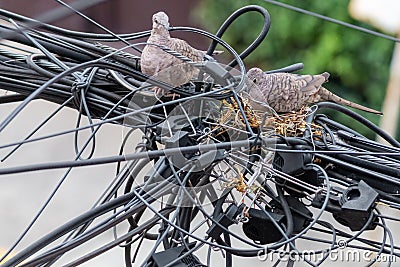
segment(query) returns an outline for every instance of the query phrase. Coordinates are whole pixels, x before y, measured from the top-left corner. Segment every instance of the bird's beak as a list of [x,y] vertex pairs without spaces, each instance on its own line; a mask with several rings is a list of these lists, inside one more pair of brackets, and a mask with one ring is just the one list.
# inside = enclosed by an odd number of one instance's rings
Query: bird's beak
[[171,28],[170,24],[169,23],[168,25],[165,25],[164,27],[168,32]]

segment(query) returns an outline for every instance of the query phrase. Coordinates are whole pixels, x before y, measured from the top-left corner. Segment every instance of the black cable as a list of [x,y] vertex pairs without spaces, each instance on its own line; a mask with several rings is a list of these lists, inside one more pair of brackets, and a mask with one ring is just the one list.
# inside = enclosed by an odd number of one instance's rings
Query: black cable
[[[375,241],[357,236],[356,241],[363,243],[376,249],[379,248],[382,244],[380,241]],[[335,229],[336,234],[341,237],[349,238],[353,237],[353,234],[350,234],[339,229]],[[317,231],[321,233],[327,234],[331,234],[331,232],[330,231],[314,227],[312,227],[312,230]],[[348,247],[351,248],[351,247],[361,249],[366,249],[359,246],[348,244]],[[394,248],[399,250],[400,246],[394,246]],[[309,239],[309,237],[301,237],[305,239]],[[386,247],[390,246],[387,244],[383,244]],[[400,253],[397,253],[397,256],[400,257]],[[387,250],[383,252],[387,253]],[[324,241],[319,241],[322,242]]]
[[392,145],[396,147],[400,147],[400,143],[388,134],[373,123],[357,113],[350,110],[338,104],[330,102],[321,102],[316,104],[320,108],[327,108],[336,110],[358,121],[380,136]]
[[[230,25],[237,19],[242,15],[248,12],[255,11],[259,13],[263,16],[264,20],[263,27],[261,31],[257,37],[244,51],[240,53],[240,59],[243,60],[258,47],[265,38],[268,33],[271,23],[270,16],[267,10],[260,6],[253,5],[249,5],[241,8],[237,10],[228,17],[220,27],[215,35],[220,38],[221,38]],[[207,54],[211,54],[215,50],[217,43],[216,41],[213,41],[207,50]],[[237,59],[234,59],[230,64],[229,62],[228,66],[234,68],[238,63]]]
[[[365,179],[371,177],[370,183],[374,181],[374,187],[378,187],[381,191],[386,189],[384,188],[397,191],[396,188],[400,187],[400,179],[396,178],[380,173],[372,171],[368,169],[362,168],[360,167],[336,158],[319,153],[314,154],[316,157],[333,164],[336,166],[340,167],[340,169],[337,169],[338,171],[342,169],[347,170],[354,174],[360,174]],[[392,185],[388,188],[387,187],[387,183]]]
[[[56,54],[79,61],[89,61],[94,59],[94,57],[92,56],[71,50],[65,47],[60,46],[59,44],[55,44],[48,41],[41,40],[41,38],[37,37],[35,37],[41,45],[45,47],[50,51]],[[30,46],[31,42],[22,34],[15,31],[16,30],[11,30],[6,28],[2,26],[0,26],[1,32],[2,32],[7,35],[9,35],[12,37],[7,38],[8,40],[23,44]]]
[[103,53],[97,53],[99,52],[93,49],[89,49],[87,48],[91,48],[95,45],[88,43],[86,43],[86,45],[79,43],[77,39],[73,39],[54,34],[46,32],[43,32],[35,30],[31,30],[31,35],[35,37],[35,39],[44,41],[46,42],[65,49],[71,50],[71,52],[81,53],[93,57],[91,58],[96,58],[101,57]]
[[330,126],[336,129],[337,130],[342,130],[350,133],[356,136],[363,138],[365,138],[365,137],[356,131],[348,127],[343,125],[340,123],[328,118],[325,114],[317,114],[315,117],[315,122],[319,124],[325,124]]
[[[131,205],[124,206],[124,210],[120,211],[120,213],[125,213],[119,217],[111,219],[107,219],[101,224],[95,228],[90,229],[90,230],[75,237],[74,239],[64,243],[38,256],[26,264],[33,266],[37,266],[38,263],[48,260],[53,260],[68,251],[84,243],[107,230],[113,227],[139,211],[144,207],[144,203],[136,201],[135,204],[133,201],[134,197],[130,194],[138,195],[138,192],[133,191],[128,194],[131,198],[126,202],[121,204],[124,205],[128,203]],[[47,241],[51,236],[51,241],[37,244],[35,243],[31,245],[31,249],[37,250],[53,241],[55,237],[54,233],[57,233],[57,237],[61,237],[62,235],[66,234],[68,229],[71,230],[79,226],[88,221],[92,220],[101,214],[96,214],[98,215],[82,222],[80,221],[75,227],[67,228],[60,234],[58,229],[57,229],[43,238]],[[153,191],[158,185],[154,185],[152,188],[147,188],[153,190],[152,192],[159,195],[162,194],[168,193],[169,187],[164,187],[156,193]],[[150,203],[155,201],[154,197],[145,192],[143,195]],[[113,205],[112,209],[107,209],[108,212],[118,207]],[[141,188],[137,188],[138,191],[141,191]],[[108,202],[102,205],[106,205]],[[61,227],[64,228],[65,225]]]
[[285,8],[291,10],[298,12],[315,17],[319,19],[325,20],[330,22],[333,23],[363,32],[369,34],[376,36],[396,42],[400,42],[400,39],[375,31],[367,29],[363,27],[358,26],[338,20],[313,12],[306,10],[287,4],[278,1],[272,0],[262,0],[265,2]]
[[[2,9],[0,9],[0,15],[7,17],[13,16],[19,17],[16,19],[23,19],[28,23],[23,30],[29,29],[33,29],[47,23],[51,23],[66,17],[70,15],[71,12],[61,7],[57,7],[59,8],[54,8],[50,10],[43,14],[35,20],[35,19],[26,18],[24,17]],[[105,0],[96,0],[92,1],[80,0],[76,0],[71,4],[75,10],[83,10],[91,7],[100,3]]]
[[[228,267],[232,267],[233,265],[233,254],[228,251],[226,251],[225,260],[225,266]],[[224,231],[223,233],[224,237],[224,242],[228,245],[226,246],[231,246],[231,242],[229,233]]]
[[[70,30],[60,27],[55,26],[50,24],[17,14],[7,10],[0,9],[0,16],[7,18],[11,18],[18,21],[35,25],[35,24],[43,28],[52,32],[58,33],[62,35],[76,38],[91,39],[97,39],[107,41],[115,40],[115,37],[109,34],[91,33],[76,31]],[[150,31],[144,31],[142,32],[126,34],[119,34],[118,36],[124,39],[129,40],[133,38],[141,38],[150,35]],[[26,29],[34,29],[30,27]]]
[[[246,69],[244,64],[242,60],[236,51],[227,43],[217,36],[210,33],[206,31],[200,29],[189,27],[174,27],[169,30],[174,31],[180,30],[178,31],[180,31],[196,33],[204,36],[208,38],[214,42],[216,42],[222,46],[233,56],[235,61],[239,68],[239,70],[242,76],[240,81],[239,84],[235,84],[235,89],[236,87],[239,91],[244,85],[244,76],[246,72]],[[225,99],[231,96],[231,93],[225,93],[224,95],[219,98],[215,98],[218,99]]]
[[[34,60],[43,59],[47,59],[47,57],[45,55],[41,54],[31,54],[26,57],[26,62],[29,68],[36,71],[39,74],[45,76],[43,77],[53,78],[56,74],[53,73],[37,65]],[[67,83],[68,85],[72,85],[73,83],[73,81],[68,79],[64,79],[60,81]]]
[[[73,97],[73,101],[78,111],[78,115],[76,125],[75,127],[78,128],[80,125],[83,114],[86,115],[90,126],[89,130],[91,131],[91,136],[88,141],[92,139],[92,147],[87,158],[85,159],[89,159],[93,156],[95,148],[95,142],[94,127],[92,126],[93,122],[92,118],[87,105],[86,98],[85,94],[92,78],[97,69],[96,67],[91,69],[86,69],[82,74],[80,80],[77,80],[72,87],[71,90]],[[74,133],[74,147],[76,155],[80,154],[78,159],[82,160],[84,158],[81,158],[82,153],[79,153],[78,141],[79,137],[79,130]],[[90,72],[89,76],[86,79],[86,72]]]
[[31,245],[18,253],[6,262],[3,266],[5,267],[10,266],[10,267],[15,266],[20,263],[31,255],[40,250],[44,245],[48,244],[69,232],[70,230],[79,226],[103,214],[129,202],[134,197],[134,193],[131,193],[123,195],[88,211],[85,213],[66,223],[62,226],[53,231],[44,237],[36,241]]
[[0,96],[0,104],[4,104],[8,103],[19,102],[23,101],[26,97],[27,96],[18,93],[14,93],[12,94],[4,95]]
[[128,73],[132,75],[136,74],[140,76],[142,74],[136,71],[121,67],[112,63],[108,63],[102,62],[98,60],[92,60],[94,61],[89,61],[78,65],[67,70],[61,73],[49,80],[45,83],[39,88],[33,92],[16,108],[13,111],[9,116],[5,118],[5,120],[0,123],[0,131],[2,131],[19,112],[32,100],[37,97],[52,84],[57,82],[66,76],[78,70],[83,69],[94,66],[97,67],[104,67],[119,70],[117,71]]
[[[11,247],[9,251],[2,257],[4,257],[11,252],[22,239],[33,225],[33,224],[38,218],[51,199],[54,195],[56,191],[60,188],[61,185],[65,180],[68,174],[71,169],[69,169],[58,183],[58,184],[53,192],[50,196],[46,201],[46,202],[42,207],[30,224],[23,233]],[[88,141],[84,144],[83,148],[79,153],[75,159],[76,160],[78,159],[83,150],[88,144],[90,141],[90,136]],[[117,103],[117,105],[110,109],[106,116],[107,117],[119,103]],[[84,231],[84,230],[88,225],[90,223],[88,223],[80,229],[80,231]],[[99,129],[101,125],[99,125],[92,134],[93,136]]]
[[[31,69],[25,64],[21,61],[18,61],[18,63],[12,59],[11,58],[3,57],[0,56],[0,73],[5,76],[15,77],[27,79],[32,78],[38,78],[45,79],[42,77],[37,75],[37,73]],[[13,65],[9,64],[4,64],[2,63],[9,61],[14,63]]]
[[[125,244],[124,247],[124,258],[125,266],[128,267],[132,267],[132,260],[131,251],[132,243],[131,245],[132,239],[133,238],[129,238],[125,241],[129,244]],[[136,226],[134,226],[130,225],[129,228],[128,232],[129,232],[136,228]]]
[[[288,144],[285,146],[278,146],[278,148],[282,148],[282,150],[289,148],[289,145],[300,144],[314,145],[315,144],[322,150],[318,152],[312,151],[309,153],[314,153],[317,157],[321,155],[329,155],[329,139],[324,136],[329,135],[332,142],[335,142],[334,134],[340,135],[343,130],[350,134],[356,134],[360,140],[352,139],[348,146],[344,145],[339,148],[344,151],[331,151],[334,158],[342,159],[343,162],[351,166],[351,172],[355,172],[355,175],[359,175],[360,168],[360,164],[368,170],[370,169],[386,173],[388,177],[392,178],[392,182],[395,180],[393,176],[398,176],[398,173],[396,169],[385,164],[381,164],[369,161],[373,160],[365,157],[361,158],[360,154],[352,154],[352,145],[357,148],[357,144],[365,150],[365,156],[372,150],[378,153],[382,152],[390,152],[399,153],[396,149],[388,147],[380,147],[371,142],[368,143],[369,140],[361,136],[355,131],[348,128],[332,120],[329,120],[318,115],[315,120],[315,122],[323,124],[325,132],[322,138],[322,144],[318,137],[314,140],[310,139],[311,136],[305,136],[302,138],[295,137],[291,138],[282,138],[279,142]],[[86,101],[83,103],[85,111],[81,110],[80,114],[85,114],[89,116],[98,117],[107,112],[113,104],[114,101],[118,101],[123,98],[120,94],[129,92],[129,89],[123,88],[123,92],[116,90],[121,90],[121,87],[117,86],[113,89],[113,83],[108,82],[108,78],[102,73],[101,75],[97,75],[99,83],[95,83],[94,80],[88,83],[87,88],[87,95],[82,95],[81,102]],[[65,93],[68,92],[68,86],[63,87],[62,80],[61,78],[60,80],[48,85],[44,91],[38,97],[45,97],[49,100],[56,103],[66,99],[65,97],[71,96]],[[113,60],[119,61],[114,63],[104,62],[98,64],[100,65],[93,64],[92,67],[97,67],[101,65],[104,69],[108,68],[118,70],[122,69],[121,72],[143,81],[149,78],[139,72],[133,72],[137,69],[134,64],[129,65],[122,61],[122,57],[120,62],[115,56]],[[190,235],[183,231],[190,229],[191,221],[198,212],[199,211],[205,212],[197,207],[190,215],[183,212],[177,223],[180,229],[175,228],[176,232],[175,238],[181,237],[183,242],[185,236],[189,237]],[[247,256],[254,255],[255,251],[241,251],[231,247],[229,232],[224,232],[224,240],[221,239],[221,243],[217,239],[217,243],[224,244],[228,247],[227,251],[227,257],[226,262],[227,266],[232,265],[232,255],[245,255]],[[33,81],[28,84],[19,83],[20,88],[14,89],[27,94],[36,90],[35,84],[39,84],[43,85],[47,82],[43,81],[33,82]],[[43,72],[42,75],[47,76],[43,71],[47,71],[47,67],[41,67],[32,59],[27,59],[25,65],[20,65],[28,70],[29,68],[38,70]],[[99,161],[95,160],[84,161],[82,165],[72,165],[75,166],[82,166],[94,164],[104,163],[108,160],[121,162],[121,158],[111,158],[106,159],[104,158]],[[111,243],[92,253],[91,253],[84,257],[85,261],[90,258],[103,252],[111,247]],[[188,92],[187,87],[184,86],[180,88],[174,88],[171,90],[176,90],[182,92],[182,95],[186,94],[186,95],[191,97],[196,96],[196,93]],[[136,155],[131,159],[138,159],[145,156],[152,155],[152,157],[157,158],[165,154],[159,153],[151,154],[157,151],[150,151],[150,154],[144,154]],[[128,105],[124,102],[121,106],[121,108],[117,108],[112,113],[122,116],[125,107],[128,112]],[[133,220],[136,224],[131,223],[130,231],[137,227],[137,223],[142,215],[138,210]],[[249,48],[254,50],[257,45],[253,44],[259,39],[257,39],[241,54],[240,54],[237,62],[233,61],[233,63],[237,63],[246,56],[242,57]],[[16,77],[17,80],[20,76],[23,81],[28,81],[27,76],[24,77],[24,69],[20,73],[14,72],[11,77]],[[109,40],[114,40],[119,39],[114,36],[104,35],[97,35],[97,37]],[[86,49],[91,52],[101,54],[101,51],[94,49],[95,45],[91,51],[89,44],[87,47],[78,45],[76,47],[81,47]],[[222,205],[225,201],[218,202],[218,200],[214,211],[222,212]],[[223,98],[231,95],[230,93],[224,94],[217,94],[213,95],[217,99],[223,99]],[[180,28],[176,28],[175,30],[189,31],[198,33],[200,32],[189,28]],[[286,209],[287,207],[290,214],[291,212],[291,207],[288,207],[288,202],[281,199],[279,201],[283,206],[286,202]],[[55,38],[47,40],[41,38],[41,42],[49,42],[55,45],[54,42]],[[303,151],[299,149],[297,150],[292,150],[291,153],[306,153],[309,151]],[[82,34],[82,38],[90,38],[96,36],[89,34]],[[398,199],[395,197],[390,195],[388,199],[398,203]],[[342,167],[341,163],[331,161],[335,167]],[[231,147],[227,145],[221,145],[221,148],[225,148],[228,153]],[[57,164],[52,166],[48,165],[42,169],[57,167],[62,166]],[[192,147],[187,151],[196,151],[200,150],[200,145],[198,148]],[[126,191],[131,190],[133,183],[133,179],[132,182],[125,189]],[[16,172],[24,171],[28,171],[28,169],[15,168]],[[145,35],[148,33],[138,33],[138,35],[129,35],[130,37],[135,38],[141,34]],[[389,156],[394,158],[398,156],[388,154],[387,158],[389,162],[390,160]],[[385,192],[379,191],[380,197],[384,198]],[[160,236],[158,235],[152,235],[143,235],[149,238]],[[376,128],[371,125],[370,129],[378,133]],[[216,38],[211,38],[214,43],[220,41]],[[57,95],[56,87],[63,94]],[[79,262],[83,262],[83,259],[79,259],[72,264]],[[54,253],[51,257],[58,257],[59,254]],[[64,43],[68,43],[68,40],[62,38]],[[120,239],[112,242],[113,246],[116,242],[122,240]],[[12,87],[12,83],[10,80],[9,83],[7,85]],[[117,122],[110,120],[106,120],[109,122],[117,123]],[[257,138],[253,143],[261,141]],[[29,170],[35,170],[35,165]],[[26,72],[25,75],[31,75],[30,73]],[[387,186],[387,181],[382,185]],[[73,67],[77,66],[75,62],[70,64],[75,64]],[[81,42],[79,39],[75,44]],[[130,215],[127,220],[132,219]],[[385,228],[385,238],[387,233],[387,232]],[[30,79],[35,79],[33,75]],[[341,184],[346,186],[346,182]],[[91,124],[91,126],[96,125],[95,123]],[[173,151],[166,150],[168,153]],[[51,77],[58,75],[56,74],[52,75]],[[148,127],[156,126],[154,124]],[[365,175],[371,175],[364,172]],[[222,35],[226,29],[220,34]],[[7,72],[6,68],[3,72]],[[365,125],[365,121],[361,122]],[[323,153],[325,149],[327,153]],[[330,161],[326,157],[325,160]],[[293,223],[293,219],[289,221]],[[168,226],[174,227],[174,225],[170,225]],[[286,228],[290,228],[288,224]],[[125,237],[130,239],[133,235],[130,237]],[[233,18],[229,25],[234,20]],[[63,77],[68,77],[62,74]],[[120,123],[121,116],[118,123]],[[261,34],[257,37],[260,38]],[[251,54],[251,51],[247,53]],[[108,52],[104,52],[105,55]],[[152,81],[156,83],[158,81]],[[356,120],[359,120],[357,116]],[[79,127],[80,130],[83,127]],[[336,131],[332,129],[338,129]],[[341,153],[347,153],[342,155]],[[119,35],[117,36],[123,38]],[[38,79],[43,79],[39,77]],[[328,177],[327,180],[329,184]],[[112,56],[107,57],[111,58]],[[43,36],[39,37],[43,38]],[[168,215],[166,215],[168,219]]]
[[[63,108],[72,100],[72,96],[71,98],[67,99],[64,103],[60,104],[58,108],[54,111],[41,123],[29,134],[23,139],[25,140],[27,140],[31,137],[49,121]],[[23,145],[21,144],[15,147],[3,157],[2,157],[0,161],[3,162],[17,150]]]
[[[287,237],[290,237],[293,232],[294,227],[293,216],[291,211],[289,205],[284,196],[284,193],[282,189],[279,185],[276,185],[276,189],[278,196],[280,205],[285,215],[286,221],[286,226],[285,233]],[[276,243],[279,243],[285,241],[286,239],[285,237],[281,237],[283,238]]]
[[[62,40],[70,44],[72,44],[82,49],[88,53],[91,52],[93,55],[93,57],[101,57],[106,55],[110,53],[110,51],[104,49],[106,46],[108,49],[108,46],[101,44],[92,44],[91,42],[83,41],[79,39],[74,38],[70,38],[65,36],[56,35],[54,38]],[[111,55],[111,58],[121,63],[134,69],[138,70],[140,69],[139,58],[134,56],[130,54],[126,54],[130,56],[128,59],[119,53]],[[111,49],[115,50],[114,48]]]
[[[395,147],[390,147],[386,145],[378,143],[374,141],[365,138],[361,138],[357,136],[353,136],[343,131],[338,131],[337,133],[339,137],[343,139],[350,145],[354,147],[360,148],[364,150],[369,151],[385,153],[387,152],[400,153],[400,149]],[[400,155],[397,155],[397,157],[394,153],[390,158],[392,160],[397,159],[395,160],[400,161]]]
[[335,155],[335,157],[348,163],[367,169],[393,177],[393,179],[395,179],[394,177],[400,178],[400,169],[391,167],[390,166],[382,165],[381,163],[377,163],[373,162],[343,153],[344,154],[339,154]]

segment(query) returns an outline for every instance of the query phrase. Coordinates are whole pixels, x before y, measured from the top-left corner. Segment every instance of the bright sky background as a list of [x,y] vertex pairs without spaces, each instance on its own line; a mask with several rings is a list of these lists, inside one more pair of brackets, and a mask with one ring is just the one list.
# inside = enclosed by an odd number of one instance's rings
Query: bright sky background
[[387,32],[394,33],[400,33],[400,0],[352,0],[349,5],[349,9],[352,16],[357,19],[371,24],[378,28]]

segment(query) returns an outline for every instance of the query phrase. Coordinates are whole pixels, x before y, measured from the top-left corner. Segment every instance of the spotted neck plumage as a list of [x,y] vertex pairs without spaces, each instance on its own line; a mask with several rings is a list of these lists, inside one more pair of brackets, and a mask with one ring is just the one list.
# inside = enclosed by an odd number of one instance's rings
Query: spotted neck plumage
[[151,32],[152,37],[153,36],[157,36],[159,38],[163,38],[165,39],[170,38],[170,34],[168,30],[164,27],[159,27],[157,28],[153,28]]

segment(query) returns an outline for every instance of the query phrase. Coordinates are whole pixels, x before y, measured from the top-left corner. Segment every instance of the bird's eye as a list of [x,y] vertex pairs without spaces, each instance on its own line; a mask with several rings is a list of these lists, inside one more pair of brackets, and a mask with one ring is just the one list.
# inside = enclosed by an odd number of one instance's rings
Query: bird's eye
[[153,20],[156,22],[154,23],[158,23],[158,20],[157,19]]
[[256,83],[257,81],[257,79],[255,77],[253,80],[253,83]]

